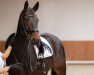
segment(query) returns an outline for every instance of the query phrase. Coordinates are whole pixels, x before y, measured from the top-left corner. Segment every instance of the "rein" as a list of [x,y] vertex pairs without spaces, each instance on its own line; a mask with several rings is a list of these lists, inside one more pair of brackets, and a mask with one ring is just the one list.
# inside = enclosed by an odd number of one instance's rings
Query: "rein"
[[[15,55],[14,50],[13,51],[14,58],[17,64],[19,63]],[[26,49],[22,59],[20,63],[21,64],[23,60],[24,59],[26,54]]]
[[[18,61],[14,52],[14,49],[13,52],[14,58],[17,64],[21,64],[24,65],[22,63],[25,57],[27,51],[25,50],[24,54],[22,58],[21,62]],[[31,43],[30,40],[29,36],[27,37],[28,41],[28,50],[30,50]],[[32,72],[34,71],[31,63],[31,54],[30,56],[30,68]],[[26,48],[27,47],[23,48],[26,49]]]

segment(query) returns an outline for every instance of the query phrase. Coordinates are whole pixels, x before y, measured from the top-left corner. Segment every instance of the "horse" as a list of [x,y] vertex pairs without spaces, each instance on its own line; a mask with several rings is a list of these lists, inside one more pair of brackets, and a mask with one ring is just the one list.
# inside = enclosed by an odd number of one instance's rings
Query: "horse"
[[[10,55],[6,61],[7,66],[8,65],[15,64],[19,63],[23,65],[21,67],[20,65],[20,70],[18,69],[14,69],[11,71],[9,71],[9,75],[47,75],[48,71],[51,70],[52,75],[66,75],[66,61],[64,47],[62,43],[56,36],[49,33],[47,33],[39,34],[38,26],[38,22],[39,20],[36,14],[35,14],[39,7],[39,2],[36,3],[33,8],[29,7],[28,1],[25,1],[24,7],[21,13],[19,18],[17,30],[14,42],[12,49],[12,53],[11,51]],[[49,43],[53,51],[53,55],[51,57],[43,58],[38,59],[35,51],[34,45],[36,45],[39,49],[39,53],[43,55],[44,51],[42,47],[41,41],[40,37],[42,37],[46,39]]]

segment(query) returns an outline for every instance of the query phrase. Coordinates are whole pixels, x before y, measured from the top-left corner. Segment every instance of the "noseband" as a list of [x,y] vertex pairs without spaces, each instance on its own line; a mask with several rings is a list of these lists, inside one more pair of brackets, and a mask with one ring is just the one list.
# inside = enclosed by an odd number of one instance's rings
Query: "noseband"
[[32,34],[31,35],[35,32],[38,32],[39,34],[39,30],[30,30],[25,32]]

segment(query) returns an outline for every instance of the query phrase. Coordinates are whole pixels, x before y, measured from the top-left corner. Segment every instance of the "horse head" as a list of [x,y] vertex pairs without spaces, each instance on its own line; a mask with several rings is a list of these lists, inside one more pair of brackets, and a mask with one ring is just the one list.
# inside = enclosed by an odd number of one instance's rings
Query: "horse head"
[[[19,20],[19,24],[17,25],[21,25],[21,30],[23,31],[21,31],[23,35],[24,35],[30,38],[32,44],[34,45],[38,45],[40,42],[40,37],[38,29],[38,23],[39,19],[38,19],[36,14],[35,13],[38,9],[39,5],[39,2],[36,3],[33,8],[29,7],[28,1],[26,1],[24,5],[24,8],[20,16]],[[19,27],[18,29],[20,30]]]

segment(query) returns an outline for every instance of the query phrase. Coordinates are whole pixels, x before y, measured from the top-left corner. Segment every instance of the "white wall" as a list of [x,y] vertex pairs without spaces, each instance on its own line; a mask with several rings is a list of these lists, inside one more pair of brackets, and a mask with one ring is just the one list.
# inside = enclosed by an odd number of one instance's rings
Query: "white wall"
[[[53,34],[57,36],[62,40],[94,40],[94,9],[94,0],[39,0],[40,4],[40,7],[37,13],[38,16],[40,21],[39,22],[39,28],[41,33],[46,32],[52,33]],[[0,0],[0,40],[6,40],[6,39],[11,33],[16,31],[17,27],[18,20],[20,12],[22,11],[25,0]],[[29,0],[30,7],[31,6],[32,6],[38,1],[36,0]]]

